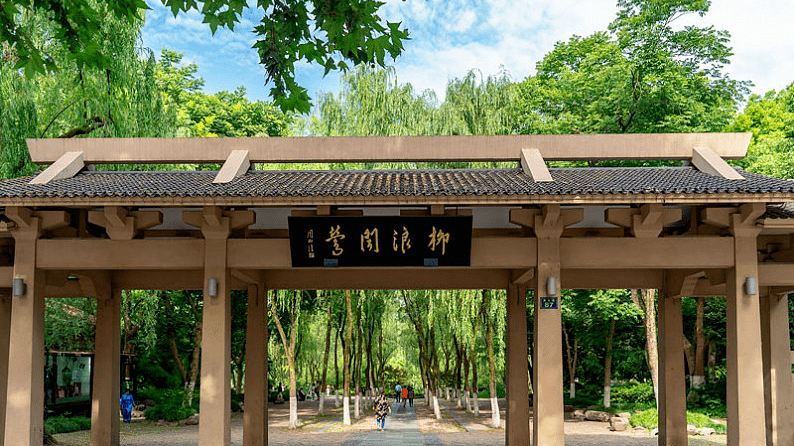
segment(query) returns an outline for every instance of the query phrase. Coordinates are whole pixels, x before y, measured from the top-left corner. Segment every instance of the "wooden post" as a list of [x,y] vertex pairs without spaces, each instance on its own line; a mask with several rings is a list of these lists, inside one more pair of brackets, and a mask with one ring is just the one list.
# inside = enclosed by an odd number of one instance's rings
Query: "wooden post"
[[101,296],[97,296],[96,328],[95,337],[95,352],[93,368],[94,375],[92,393],[92,416],[90,442],[92,446],[119,446],[119,433],[120,367],[121,341],[120,322],[121,303],[122,297],[120,289],[110,289],[110,283],[107,283]]
[[202,217],[202,231],[205,241],[204,270],[204,295],[203,306],[200,401],[199,446],[229,446],[231,441],[230,411],[231,397],[230,371],[231,347],[231,317],[230,272],[227,266],[227,243],[230,227],[229,217],[222,217],[220,210],[216,208],[205,208]]
[[245,405],[244,418],[243,442],[244,446],[267,446],[267,424],[268,420],[267,405],[267,357],[268,329],[267,294],[264,284],[260,283],[256,285],[248,285],[248,307],[246,333]]
[[507,306],[506,337],[507,411],[505,440],[507,446],[528,445],[530,436],[528,372],[527,326],[526,319],[526,288],[511,284],[508,288],[506,304]]
[[776,293],[766,289],[761,298],[761,320],[764,374],[765,409],[767,436],[767,446],[794,446],[794,424],[791,420],[794,416],[794,382],[792,381],[790,351],[790,336],[788,314],[788,298],[786,293]]
[[11,319],[9,350],[9,363],[14,367],[9,367],[5,421],[5,445],[14,446],[39,446],[42,442],[43,434],[44,386],[44,282],[43,272],[36,269],[36,248],[41,229],[41,220],[26,209],[14,208],[7,208],[6,214],[18,225],[14,232],[15,243],[13,279],[22,279],[25,289],[21,296],[13,296]]
[[0,294],[0,422],[0,446],[3,446],[4,437],[5,423],[7,386],[8,376],[8,368],[11,315],[11,307],[12,301],[10,293],[5,294]]
[[[758,270],[757,257],[757,236],[761,229],[755,225],[755,218],[745,218],[740,214],[733,214],[731,220],[731,230],[733,234],[735,263],[734,267],[728,270],[726,287],[727,337],[727,427],[728,445],[762,445],[766,443],[764,407],[763,371],[761,348],[761,331],[759,297],[757,287]],[[756,285],[754,293],[748,294],[754,280]]]
[[681,297],[669,297],[663,287],[659,292],[658,306],[659,328],[659,429],[659,446],[686,446],[688,442],[686,415],[686,390],[683,343],[683,327],[681,301]]
[[564,222],[558,205],[546,205],[543,210],[543,215],[536,215],[534,228],[537,238],[537,279],[535,292],[534,351],[533,366],[534,406],[533,429],[533,444],[547,446],[564,446],[564,419],[561,318],[560,285],[560,237],[564,228]]

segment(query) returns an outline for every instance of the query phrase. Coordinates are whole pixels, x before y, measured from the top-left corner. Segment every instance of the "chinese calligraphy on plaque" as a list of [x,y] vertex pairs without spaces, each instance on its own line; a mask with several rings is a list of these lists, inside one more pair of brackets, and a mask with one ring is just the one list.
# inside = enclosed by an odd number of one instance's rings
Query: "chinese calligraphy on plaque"
[[470,260],[472,220],[470,216],[443,216],[373,217],[324,216],[320,217],[289,217],[290,241],[293,267],[330,266],[467,266]]

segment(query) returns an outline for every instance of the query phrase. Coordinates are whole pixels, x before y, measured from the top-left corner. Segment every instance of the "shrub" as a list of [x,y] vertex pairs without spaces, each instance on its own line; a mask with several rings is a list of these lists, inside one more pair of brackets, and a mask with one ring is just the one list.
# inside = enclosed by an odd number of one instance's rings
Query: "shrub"
[[145,418],[149,420],[154,420],[177,421],[188,418],[197,412],[191,407],[181,407],[181,405],[175,405],[159,404],[151,408],[148,408],[144,413]]
[[630,424],[634,427],[642,427],[646,429],[652,429],[658,427],[658,413],[656,409],[648,409],[650,410],[643,411],[639,413],[633,414],[630,418]]
[[650,382],[636,382],[625,385],[615,386],[611,389],[611,401],[614,403],[619,403],[631,405],[655,403],[655,397],[653,387]]
[[46,419],[44,423],[49,432],[53,434],[60,433],[65,433],[83,430],[89,430],[91,427],[91,419],[87,417],[72,417],[67,414],[66,414]]

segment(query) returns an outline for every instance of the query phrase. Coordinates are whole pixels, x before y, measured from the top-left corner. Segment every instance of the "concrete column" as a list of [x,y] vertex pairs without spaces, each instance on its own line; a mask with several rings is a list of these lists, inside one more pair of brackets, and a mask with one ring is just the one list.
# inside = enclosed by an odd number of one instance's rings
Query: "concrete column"
[[[205,255],[201,366],[200,403],[199,446],[229,446],[231,439],[230,421],[231,387],[230,383],[231,327],[230,273],[227,267],[227,242],[229,223],[229,218],[222,218],[219,225],[201,228],[205,239]],[[209,296],[209,287],[210,279],[214,279],[216,284],[216,296]]]
[[14,279],[22,279],[25,284],[25,293],[21,296],[12,297],[13,302],[12,306],[9,351],[9,363],[14,367],[9,367],[7,401],[5,420],[5,445],[22,446],[40,446],[43,438],[44,383],[44,282],[43,272],[36,269],[36,247],[40,229],[40,220],[35,217],[25,218],[28,227],[15,231]]
[[[535,216],[535,232],[538,238],[537,251],[538,265],[534,307],[535,311],[534,332],[533,382],[534,390],[533,444],[547,446],[564,446],[564,418],[562,340],[560,289],[560,236],[564,227],[562,218],[553,219],[546,216]],[[552,214],[551,208],[547,213]]]
[[248,285],[248,305],[246,335],[245,398],[243,441],[244,446],[267,446],[267,424],[268,420],[267,403],[267,345],[268,341],[267,318],[268,313],[267,296],[264,284]]
[[3,445],[5,426],[6,400],[6,395],[8,375],[8,361],[10,334],[11,312],[11,306],[12,300],[9,292],[0,294],[0,446]]
[[761,319],[764,375],[765,409],[767,436],[767,446],[794,446],[794,393],[794,385],[792,381],[790,351],[790,341],[788,313],[788,298],[786,294],[779,294],[772,292],[761,296]]
[[107,283],[105,295],[97,297],[94,368],[94,375],[92,393],[92,417],[90,443],[93,446],[119,446],[120,357],[121,349],[120,315],[122,295],[120,289],[109,290],[111,284]]
[[749,277],[757,282],[758,275],[757,254],[757,236],[760,231],[754,224],[743,224],[739,214],[733,214],[731,227],[734,237],[734,248],[735,264],[726,275],[727,349],[727,431],[729,445],[762,445],[766,443],[764,406],[763,371],[761,347],[761,331],[759,293],[747,294],[746,284]]
[[528,445],[530,436],[528,370],[527,356],[526,291],[526,287],[519,287],[511,284],[507,290],[506,311],[507,316],[506,327],[506,369],[507,381],[506,385],[507,409],[505,441],[506,446]]
[[659,426],[659,438],[658,445],[663,446],[686,446],[688,442],[686,415],[686,393],[685,370],[683,345],[683,328],[681,298],[668,297],[664,289],[660,289],[658,303],[659,355],[659,414],[658,418]]

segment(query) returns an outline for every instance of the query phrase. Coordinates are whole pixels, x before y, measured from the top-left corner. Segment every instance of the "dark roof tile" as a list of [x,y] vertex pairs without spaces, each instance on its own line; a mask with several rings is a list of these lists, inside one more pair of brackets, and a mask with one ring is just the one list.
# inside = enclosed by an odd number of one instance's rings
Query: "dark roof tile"
[[0,198],[42,198],[177,197],[340,197],[350,196],[375,197],[513,195],[632,195],[655,194],[706,194],[729,193],[743,194],[794,193],[794,182],[741,171],[747,180],[729,180],[703,173],[692,167],[642,167],[638,168],[551,168],[550,172],[555,181],[536,183],[526,176],[521,169],[392,170],[322,171],[251,171],[227,184],[212,184],[216,172],[209,171],[145,172],[118,172],[84,171],[72,178],[58,180],[46,185],[29,185],[30,177],[14,179],[0,182]]

